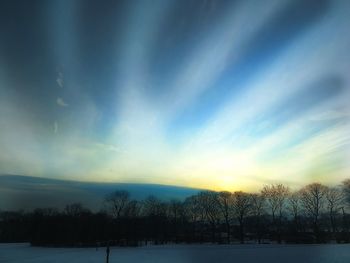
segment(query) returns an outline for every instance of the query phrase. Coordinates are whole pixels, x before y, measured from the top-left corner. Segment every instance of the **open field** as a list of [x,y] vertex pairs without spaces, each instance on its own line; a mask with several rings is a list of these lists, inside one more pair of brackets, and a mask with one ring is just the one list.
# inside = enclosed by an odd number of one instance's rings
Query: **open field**
[[[176,245],[154,246],[131,248],[111,248],[110,263],[124,262],[122,263],[135,262],[156,263],[165,262],[169,263],[182,262],[190,263],[195,262],[228,262],[251,263],[256,262],[265,263],[271,263],[275,262],[284,263],[342,263],[350,262],[350,244],[344,245]],[[68,262],[83,263],[105,262],[105,248],[99,248],[96,252],[96,248],[46,248],[32,247],[28,244],[0,244],[0,263],[15,263],[19,262],[23,263]]]

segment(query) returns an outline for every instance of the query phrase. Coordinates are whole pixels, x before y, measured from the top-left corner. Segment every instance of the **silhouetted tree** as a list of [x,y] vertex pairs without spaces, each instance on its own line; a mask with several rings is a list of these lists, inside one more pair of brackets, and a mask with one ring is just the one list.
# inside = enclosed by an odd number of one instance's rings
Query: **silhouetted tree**
[[166,233],[166,227],[167,219],[166,214],[168,208],[166,203],[151,195],[146,198],[143,202],[142,209],[142,214],[146,217],[147,221],[147,227],[150,232],[148,236],[154,240],[156,244],[162,243],[165,237]]
[[297,191],[292,193],[291,193],[288,198],[288,208],[293,218],[294,226],[296,232],[300,231],[299,230],[299,219],[301,211],[301,200],[299,191]]
[[261,241],[262,235],[261,227],[262,221],[262,217],[264,213],[265,203],[265,199],[263,195],[259,194],[251,194],[251,206],[250,211],[251,209],[251,214],[254,218],[255,222],[256,235],[257,235],[258,242],[260,245]]
[[348,241],[350,240],[350,232],[349,234],[350,222],[349,224],[350,219],[348,217],[346,213],[346,206],[349,208],[350,208],[350,179],[347,179],[343,181],[343,183],[342,187],[344,195],[344,199],[346,204],[341,208],[342,212],[342,218],[343,232],[345,233],[346,237],[345,239]]
[[[285,206],[286,198],[288,197],[289,193],[289,188],[285,186],[282,184],[271,184],[273,185],[268,185],[263,187],[262,192],[263,196],[265,197],[269,206],[270,206],[273,224],[277,227],[278,242],[281,243],[281,228],[283,213]],[[278,220],[276,220],[276,215],[277,217]]]
[[313,183],[306,186],[300,190],[302,204],[304,208],[307,213],[311,218],[314,232],[316,237],[317,242],[321,241],[320,240],[319,225],[319,221],[322,210],[324,207],[325,202],[325,198],[327,191],[327,187],[319,183]]
[[232,216],[232,193],[231,193],[227,191],[221,191],[223,192],[219,192],[217,197],[218,199],[218,201],[219,209],[224,220],[227,236],[227,243],[230,243],[230,236],[231,234],[230,227]]
[[124,210],[127,206],[129,201],[129,192],[122,190],[118,190],[106,196],[105,201],[106,204],[108,208],[108,211],[110,211],[114,217],[118,219],[119,218],[123,215]]
[[251,208],[251,195],[247,193],[241,191],[237,191],[233,193],[232,198],[232,206],[233,212],[239,224],[239,228],[240,240],[241,243],[244,243],[244,234],[245,220]]
[[336,219],[336,217],[341,210],[341,207],[343,207],[344,199],[344,195],[341,189],[334,187],[332,188],[328,188],[325,195],[327,202],[327,208],[329,216],[331,228],[333,235],[337,232]]
[[80,216],[84,213],[88,212],[88,209],[84,208],[81,203],[73,203],[66,206],[64,210],[65,214],[69,216],[75,217],[79,217]]
[[349,207],[350,205],[350,179],[346,179],[348,180],[344,180],[343,183],[343,191],[345,195],[345,199]]
[[[200,205],[199,199],[198,195],[194,195],[187,198],[186,199],[184,203],[184,208],[186,217],[190,224],[191,230],[191,241],[194,241],[196,236],[196,230],[197,230],[196,226],[204,222],[205,218],[205,214],[204,211]],[[201,232],[201,239],[202,237],[202,230]]]
[[211,191],[203,191],[198,194],[198,198],[199,204],[202,210],[204,211],[205,217],[207,221],[210,225],[211,229],[212,242],[216,242],[216,227],[219,221],[219,211],[218,200],[217,196],[218,196],[217,192]]
[[124,209],[124,216],[127,218],[135,218],[139,217],[141,208],[141,204],[136,200],[132,200],[128,202]]
[[170,218],[173,224],[173,230],[175,238],[175,242],[177,243],[178,241],[178,237],[179,227],[180,221],[183,216],[184,212],[183,203],[178,200],[171,200],[168,207],[169,218]]
[[165,216],[166,214],[166,210],[167,208],[165,203],[164,203],[156,197],[152,195],[150,195],[143,201],[142,210],[143,214],[147,216]]

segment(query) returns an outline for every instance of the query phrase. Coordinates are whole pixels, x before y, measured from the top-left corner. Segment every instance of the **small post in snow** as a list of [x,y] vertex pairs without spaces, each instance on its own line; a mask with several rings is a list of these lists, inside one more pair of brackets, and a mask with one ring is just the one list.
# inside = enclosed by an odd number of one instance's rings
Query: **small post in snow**
[[109,242],[107,243],[106,252],[106,263],[109,263],[109,257],[110,251]]

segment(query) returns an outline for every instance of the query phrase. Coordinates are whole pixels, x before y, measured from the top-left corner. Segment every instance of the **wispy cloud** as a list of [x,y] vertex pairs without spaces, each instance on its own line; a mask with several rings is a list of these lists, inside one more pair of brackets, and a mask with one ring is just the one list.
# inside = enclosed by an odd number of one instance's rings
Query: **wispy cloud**
[[321,112],[314,115],[310,117],[310,120],[315,121],[323,121],[330,120],[345,119],[350,120],[350,112],[348,112],[344,110],[329,110],[327,111]]
[[54,134],[57,134],[58,132],[58,124],[56,120],[54,123]]
[[56,80],[57,84],[62,88],[63,88],[64,84],[63,74],[60,72],[59,71],[58,76]]
[[58,97],[56,101],[57,105],[58,105],[62,107],[68,107],[69,106],[62,98]]

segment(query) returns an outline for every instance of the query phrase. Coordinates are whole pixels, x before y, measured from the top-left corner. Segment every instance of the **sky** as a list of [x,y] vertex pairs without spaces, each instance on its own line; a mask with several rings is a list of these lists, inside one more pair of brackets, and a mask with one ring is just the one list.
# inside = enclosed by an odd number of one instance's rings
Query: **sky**
[[107,1],[1,1],[0,8],[0,173],[82,181],[107,182],[150,183],[222,190],[254,190],[265,184],[279,182],[296,187],[315,181],[336,185],[350,175],[350,1],[332,0],[204,1],[197,0]]

